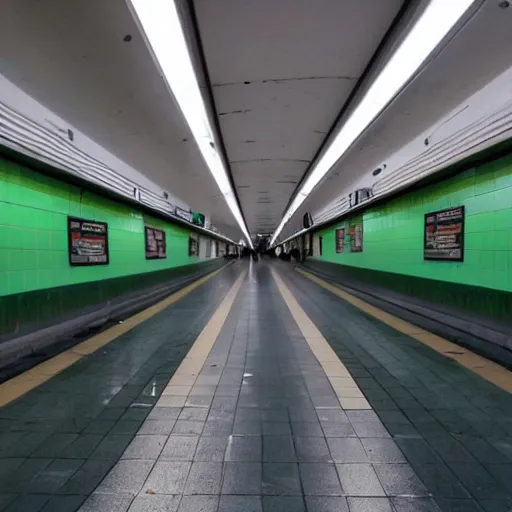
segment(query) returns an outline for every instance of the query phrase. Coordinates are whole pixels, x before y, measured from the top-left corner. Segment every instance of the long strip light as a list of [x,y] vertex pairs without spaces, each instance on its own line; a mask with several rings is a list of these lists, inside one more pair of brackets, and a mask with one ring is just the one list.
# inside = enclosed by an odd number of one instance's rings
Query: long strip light
[[220,191],[252,249],[252,242],[245,223],[225,166],[217,149],[218,146],[208,116],[206,106],[202,97],[183,29],[174,0],[127,0],[141,27],[168,84],[185,118],[203,157],[220,190]]
[[284,215],[271,240],[272,247],[286,224],[311,192],[328,172],[401,89],[416,72],[421,65],[468,9],[475,0],[431,0],[429,5],[372,84],[355,109],[314,167]]

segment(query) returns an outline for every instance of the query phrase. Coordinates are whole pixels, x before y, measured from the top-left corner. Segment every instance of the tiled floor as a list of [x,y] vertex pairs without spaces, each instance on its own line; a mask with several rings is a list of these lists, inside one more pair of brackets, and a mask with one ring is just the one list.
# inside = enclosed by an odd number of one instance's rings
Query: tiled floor
[[[301,512],[397,512],[466,511],[509,512],[512,508],[512,410],[510,396],[412,339],[385,326],[313,284],[281,263],[273,266],[282,280],[279,289],[266,262],[252,264],[236,296],[236,279],[249,265],[245,262],[228,269],[179,302],[68,369],[0,412],[0,511],[169,512]],[[303,312],[292,308],[287,289],[294,295]]]

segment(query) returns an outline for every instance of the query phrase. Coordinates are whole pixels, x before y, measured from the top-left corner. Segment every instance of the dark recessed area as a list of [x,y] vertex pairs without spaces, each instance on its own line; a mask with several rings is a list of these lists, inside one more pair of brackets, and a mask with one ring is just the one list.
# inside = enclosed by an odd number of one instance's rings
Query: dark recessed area
[[132,36],[129,34],[128,34],[124,36],[123,41],[126,42],[131,42],[132,40]]

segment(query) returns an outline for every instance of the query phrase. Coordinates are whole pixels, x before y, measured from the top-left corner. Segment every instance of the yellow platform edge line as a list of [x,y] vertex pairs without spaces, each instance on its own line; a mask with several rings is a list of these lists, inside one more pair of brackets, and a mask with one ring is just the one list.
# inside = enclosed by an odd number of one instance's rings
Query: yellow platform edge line
[[[186,406],[191,397],[192,390],[196,384],[197,379],[225,323],[247,274],[245,270],[237,279],[224,297],[212,316],[196,339],[165,388],[159,400],[156,404],[156,407],[181,407]],[[220,374],[218,378],[220,381]]]
[[144,322],[190,293],[212,278],[226,267],[223,266],[179,290],[152,306],[128,318],[121,323],[114,326],[37,365],[21,374],[5,382],[0,385],[0,407],[4,406],[31,391],[61,372],[71,366],[84,357],[91,354],[130,330]]
[[449,341],[386,312],[362,300],[334,285],[304,270],[296,268],[297,272],[342,299],[350,303],[364,312],[388,325],[394,329],[415,339],[439,353],[451,359],[507,392],[512,393],[512,372],[502,366],[479,355],[466,348]]
[[275,270],[271,269],[272,276],[282,297],[304,338],[322,368],[332,387],[342,408],[346,410],[372,410],[371,406],[343,363],[316,326],[312,320],[303,309],[286,284]]

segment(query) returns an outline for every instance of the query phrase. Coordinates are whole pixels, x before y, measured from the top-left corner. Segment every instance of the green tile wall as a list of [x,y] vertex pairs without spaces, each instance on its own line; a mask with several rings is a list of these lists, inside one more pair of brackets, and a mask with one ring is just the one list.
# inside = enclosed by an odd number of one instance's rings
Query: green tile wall
[[[180,227],[140,213],[134,208],[46,176],[7,160],[0,158],[0,297],[37,290],[73,285],[169,269],[199,262],[199,257],[188,257],[188,231]],[[108,222],[110,264],[105,266],[73,267],[68,264],[67,215]],[[144,233],[144,223],[167,231],[167,259],[145,260]]]
[[[364,235],[362,253],[351,253],[347,237],[344,252],[337,254],[335,250],[335,229],[347,227],[351,220],[345,220],[318,233],[323,239],[323,252],[319,260],[341,264],[347,266],[425,279],[508,292],[512,292],[512,154],[465,172],[439,183],[394,199],[385,204],[366,210],[362,215]],[[424,213],[464,205],[466,209],[464,263],[423,261],[423,237]]]

